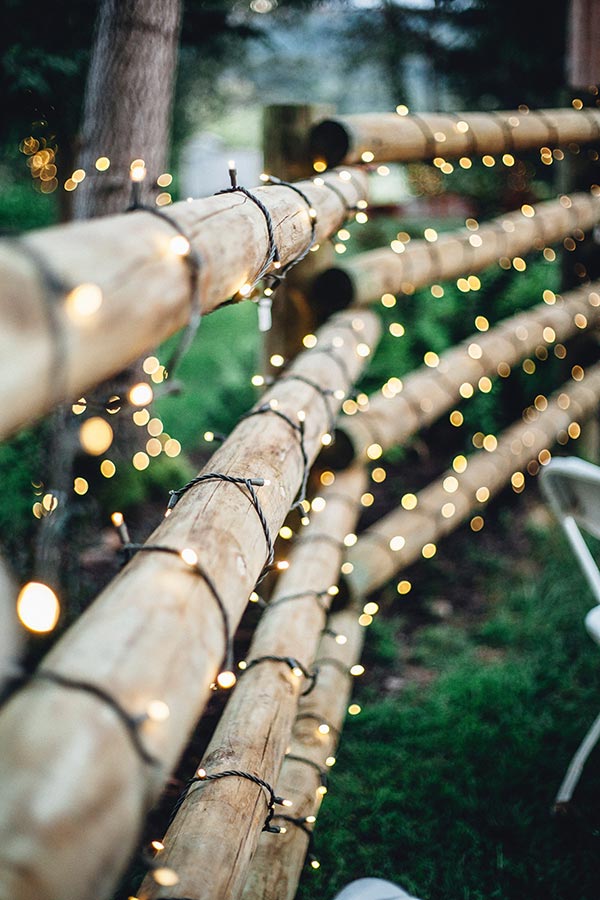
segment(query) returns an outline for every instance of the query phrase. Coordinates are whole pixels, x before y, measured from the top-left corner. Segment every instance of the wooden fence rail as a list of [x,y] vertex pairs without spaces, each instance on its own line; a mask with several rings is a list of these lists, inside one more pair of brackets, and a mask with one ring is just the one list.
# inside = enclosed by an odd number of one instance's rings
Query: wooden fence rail
[[[186,325],[194,309],[206,314],[236,295],[240,300],[264,265],[270,247],[264,213],[246,195],[229,193],[190,202],[177,203],[164,213],[176,227],[150,212],[141,211],[49,228],[16,240],[0,241],[0,357],[3,361],[0,412],[0,439],[48,411],[63,399],[75,399]],[[283,186],[261,186],[253,191],[270,213],[282,267],[300,255],[311,242],[312,223],[308,205],[295,191]],[[362,171],[332,173],[317,186],[310,179],[297,185],[307,196],[316,214],[315,241],[324,240],[348,218],[349,211],[366,197],[366,176]],[[198,290],[192,291],[189,246],[199,259]]]
[[[244,418],[202,471],[200,483],[188,490],[145,546],[173,547],[177,553],[139,552],[41,663],[41,669],[73,684],[83,681],[107,693],[126,714],[90,691],[58,684],[38,675],[6,705],[0,716],[1,791],[3,802],[0,811],[0,895],[16,900],[84,900],[92,887],[97,900],[110,894],[134,847],[141,822],[179,756],[205,704],[224,654],[226,630],[234,630],[268,555],[268,535],[276,535],[349,385],[357,376],[378,336],[378,321],[372,312],[360,311],[335,317],[318,333],[318,346],[300,355],[281,380],[266,393],[259,409],[270,411]],[[221,478],[265,478],[265,485],[253,488],[260,500],[256,508],[244,484],[228,483]],[[299,410],[304,413],[304,431],[301,439]],[[202,572],[215,584],[213,593]],[[131,719],[139,724],[132,735]]]
[[310,138],[310,147],[317,171],[321,171],[321,164],[332,166],[365,162],[405,162],[441,158],[472,157],[486,154],[515,153],[544,146],[553,149],[566,144],[596,142],[600,139],[600,111],[589,109],[570,109],[530,110],[523,108],[514,111],[405,114],[406,107],[399,113],[371,113],[328,118],[313,127]]
[[367,407],[351,415],[342,415],[337,422],[338,438],[331,451],[331,464],[343,467],[354,457],[372,460],[394,445],[401,444],[421,429],[430,425],[464,397],[481,388],[490,389],[491,379],[499,375],[506,377],[513,365],[535,352],[538,347],[551,349],[556,342],[566,341],[576,333],[596,327],[600,321],[600,283],[594,283],[557,297],[553,304],[544,303],[502,321],[485,333],[477,332],[433,360],[434,368],[425,365],[411,372],[403,379],[399,393],[389,382],[385,391],[371,396]]
[[396,572],[423,556],[428,559],[436,553],[436,541],[452,531],[474,511],[483,508],[490,499],[511,481],[518,490],[523,486],[526,467],[532,461],[550,459],[549,449],[561,434],[566,438],[579,435],[580,423],[596,409],[600,400],[600,363],[587,371],[583,380],[564,385],[545,403],[541,404],[543,411],[531,410],[525,421],[512,425],[498,438],[496,448],[489,452],[483,449],[468,457],[466,466],[448,470],[443,476],[416,495],[416,503],[412,509],[400,508],[381,519],[363,533],[355,546],[349,549],[348,558],[354,569],[346,576],[352,592],[359,597],[365,596],[392,578]]
[[[294,728],[294,736],[277,785],[277,790],[294,802],[288,812],[295,817],[316,817],[322,798],[322,780],[317,770],[326,771],[336,750],[352,687],[352,677],[348,675],[350,668],[359,663],[366,629],[358,623],[359,609],[352,603],[348,608],[331,616],[331,629],[346,636],[346,643],[340,646],[330,634],[323,636],[317,657],[337,660],[338,665],[331,664],[324,667],[314,692],[299,701],[298,716]],[[264,834],[261,839],[243,891],[240,900],[293,900],[306,856],[309,836],[300,828],[290,823],[284,835]],[[321,723],[330,729],[325,733],[318,728]],[[309,830],[313,827],[310,821],[306,826]]]
[[[314,514],[310,525],[299,534],[288,557],[289,568],[281,574],[269,604],[256,629],[246,661],[248,666],[228,703],[199,767],[209,774],[232,769],[249,772],[274,785],[289,744],[300,692],[309,689],[312,682],[302,677],[302,669],[311,673],[331,598],[326,589],[337,584],[346,535],[354,530],[360,507],[360,498],[366,487],[366,472],[358,467],[341,474],[330,488],[324,489],[325,510]],[[266,817],[264,789],[245,779],[233,777],[193,787],[167,831],[159,861],[177,874],[176,895],[196,900],[238,900]],[[160,887],[149,874],[139,892],[143,898],[173,897],[173,888]],[[296,661],[300,667],[294,672],[286,660]],[[326,676],[324,671],[317,675],[316,685]],[[280,807],[276,812],[295,812]]]
[[[474,510],[484,505],[474,494],[484,486],[491,497],[507,483],[511,475],[525,468],[526,464],[554,442],[559,432],[564,431],[578,418],[582,419],[597,407],[600,385],[600,368],[599,364],[588,372],[583,383],[574,383],[558,392],[534,423],[516,423],[502,435],[495,453],[481,451],[468,458],[465,472],[459,475],[452,469],[417,495],[417,507],[413,510],[397,509],[362,534],[356,545],[349,550],[348,557],[355,569],[347,576],[354,598],[348,609],[331,617],[331,628],[347,636],[348,643],[340,647],[326,635],[318,656],[338,657],[347,668],[359,662],[365,629],[357,621],[363,598],[401,570],[420,558],[424,545],[431,545],[456,528]],[[318,812],[320,779],[315,769],[292,757],[308,759],[324,769],[326,758],[334,753],[348,698],[348,679],[344,680],[342,668],[331,667],[326,671],[331,683],[320,680],[314,693],[299,702],[299,718],[289,756],[284,763],[277,790],[294,801],[294,816],[313,816]],[[291,827],[284,836],[262,835],[251,867],[241,900],[293,900],[309,844],[307,834],[301,828]],[[335,729],[323,734],[318,729],[319,722],[332,723]],[[397,547],[400,536],[405,542],[400,551],[393,551],[390,541]],[[447,506],[451,501],[456,511],[450,516]],[[305,713],[315,718],[302,718]]]
[[483,223],[440,234],[435,241],[415,240],[405,243],[397,240],[388,246],[361,253],[326,270],[315,279],[312,290],[316,307],[334,298],[338,309],[350,305],[368,305],[380,299],[384,294],[412,293],[415,289],[480,271],[502,259],[509,265],[514,258],[531,252],[534,248],[540,250],[574,233],[587,231],[600,220],[600,187],[594,186],[591,193],[578,193],[531,206],[525,205],[520,209]]

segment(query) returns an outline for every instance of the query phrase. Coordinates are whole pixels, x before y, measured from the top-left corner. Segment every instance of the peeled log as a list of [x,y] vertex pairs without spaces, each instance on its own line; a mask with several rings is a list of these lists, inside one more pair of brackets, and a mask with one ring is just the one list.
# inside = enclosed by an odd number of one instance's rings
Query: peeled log
[[334,301],[338,309],[351,305],[365,306],[379,300],[384,293],[412,293],[415,289],[480,271],[504,258],[509,260],[555,243],[579,229],[585,233],[600,220],[600,188],[595,186],[590,193],[578,193],[525,208],[527,216],[520,209],[480,224],[476,230],[465,228],[440,234],[436,241],[412,240],[408,243],[394,242],[397,252],[388,246],[361,253],[327,270],[315,280],[312,293],[316,307]]
[[[140,211],[45,229],[16,241],[0,241],[0,357],[2,364],[0,415],[0,439],[53,408],[63,399],[75,399],[186,325],[196,304],[205,315],[224,303],[261,270],[269,248],[265,219],[259,208],[242,194],[226,194],[174,205],[165,212],[187,236],[201,260],[198,297],[190,297],[190,273],[184,258],[176,254],[170,244],[177,231],[152,213]],[[253,190],[270,211],[282,266],[298,256],[310,242],[311,226],[307,204],[289,188],[264,185]],[[297,185],[307,194],[317,214],[316,240],[322,241],[340,227],[357,201],[366,198],[366,174],[356,170],[345,180],[333,172],[326,179],[342,194],[308,180]],[[39,255],[68,290],[89,282],[102,290],[102,303],[94,313],[81,314],[61,297],[48,296],[34,260]]]
[[336,428],[347,440],[335,442],[331,452],[331,464],[335,463],[337,446],[342,452],[338,465],[348,464],[342,450],[349,449],[357,458],[366,460],[379,453],[404,442],[422,428],[429,426],[461,399],[460,391],[461,385],[470,384],[476,391],[481,377],[495,378],[499,373],[507,377],[512,366],[535,351],[538,346],[551,347],[555,341],[564,342],[583,330],[594,328],[600,323],[600,282],[557,297],[553,305],[542,303],[530,310],[515,315],[501,322],[487,332],[477,332],[440,355],[438,365],[434,368],[423,366],[411,372],[404,378],[401,392],[394,395],[378,393],[369,397],[369,407],[352,415],[341,415]]
[[429,113],[402,116],[395,113],[371,113],[336,117],[317,124],[311,131],[310,146],[313,160],[326,162],[327,167],[365,162],[405,162],[430,159],[437,157],[450,158],[519,151],[544,146],[552,148],[572,142],[586,143],[598,141],[600,134],[600,110],[551,109],[489,112]]
[[[68,678],[87,681],[106,690],[132,715],[144,713],[154,698],[167,703],[171,715],[163,722],[145,721],[139,736],[157,764],[143,763],[121,720],[108,704],[84,692],[33,679],[5,706],[0,715],[0,794],[0,897],[16,900],[88,900],[91,884],[97,900],[110,895],[134,848],[142,820],[177,761],[210,694],[210,687],[224,654],[224,626],[217,604],[204,581],[175,556],[150,552],[137,554],[52,650],[40,667]],[[202,566],[213,578],[233,630],[237,625],[267,556],[264,530],[244,488],[218,481],[200,484],[187,492],[147,542],[195,551]],[[268,479],[268,484],[256,488],[270,534],[276,535],[300,486],[304,467],[297,432],[277,415],[268,413],[243,419],[202,471]],[[380,329],[373,312],[357,312],[336,317],[319,332],[317,347],[300,355],[286,373],[311,379],[326,389],[345,392],[364,366],[366,346],[375,343]],[[304,381],[280,380],[264,396],[261,402],[278,401],[278,410],[298,422],[298,410],[305,410],[305,450],[309,464],[314,460],[330,421],[322,395]],[[342,402],[332,395],[328,400],[334,413]]]
[[[265,790],[244,779],[233,777],[192,787],[165,836],[159,862],[175,871],[179,879],[176,887],[160,888],[149,874],[139,891],[144,900],[181,897],[197,900],[233,900],[239,898],[266,817]],[[311,524],[299,534],[289,556],[289,567],[279,578],[275,592],[258,625],[247,658],[248,662],[268,656],[295,658],[308,672],[312,669],[326,615],[310,592],[321,593],[336,584],[344,550],[343,537],[354,530],[360,507],[360,497],[366,487],[366,472],[358,467],[341,474],[332,486],[321,493],[327,505],[323,511],[311,514]],[[299,694],[310,685],[282,662],[264,661],[241,675],[199,767],[209,773],[232,769],[249,772],[275,785],[289,743]],[[328,608],[331,596],[321,597],[322,607]],[[300,597],[278,604],[279,599],[296,595]],[[324,671],[317,677],[317,685],[328,674]]]
[[[352,687],[352,678],[340,668],[324,664],[315,690],[299,702],[299,716],[294,727],[294,735],[289,754],[306,758],[314,762],[322,769],[326,769],[325,759],[335,753]],[[299,828],[281,821],[288,828],[285,835],[263,834],[261,838],[240,900],[294,900],[308,845],[308,836]],[[277,791],[294,802],[289,813],[295,817],[317,815],[322,797],[318,792],[321,783],[317,770],[305,763],[286,757],[277,786]],[[346,669],[359,662],[366,629],[358,624],[359,609],[353,606],[331,616],[330,624],[333,631],[346,635],[347,643],[340,647],[330,635],[323,636],[317,657],[335,659]],[[334,728],[325,736],[318,731],[319,721],[330,723]]]
[[[392,578],[397,572],[419,559],[426,544],[436,542],[452,531],[470,515],[484,507],[486,502],[479,502],[474,494],[481,487],[487,488],[490,498],[507,485],[514,473],[523,472],[530,461],[537,459],[539,453],[552,447],[562,432],[566,441],[568,427],[574,422],[580,423],[596,409],[600,400],[600,363],[587,371],[583,381],[568,383],[553,394],[544,412],[531,411],[526,420],[512,425],[499,437],[496,449],[490,452],[483,449],[468,457],[467,469],[461,474],[451,470],[417,494],[417,506],[411,511],[399,508],[381,519],[363,533],[354,547],[349,549],[348,558],[354,569],[346,578],[352,592],[357,596],[365,596]],[[442,511],[446,504],[452,504],[454,510],[446,517]],[[389,543],[395,538],[397,543],[404,542],[398,550],[393,550]],[[451,478],[453,482],[444,484],[446,478]],[[445,513],[451,512],[446,506]]]

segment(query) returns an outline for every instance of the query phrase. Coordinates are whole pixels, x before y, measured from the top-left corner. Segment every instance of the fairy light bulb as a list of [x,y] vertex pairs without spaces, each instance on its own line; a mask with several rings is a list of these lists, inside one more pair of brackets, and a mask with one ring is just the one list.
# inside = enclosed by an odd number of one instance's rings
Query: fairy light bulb
[[171,252],[178,256],[184,257],[188,255],[191,248],[188,239],[182,235],[176,235],[175,237],[171,238],[169,246],[170,246]]
[[134,406],[147,406],[153,401],[153,391],[151,386],[144,382],[139,382],[130,389],[128,393],[129,402]]
[[151,876],[156,883],[162,887],[171,887],[177,885],[179,882],[179,878],[177,874],[173,869],[166,867],[160,867],[151,871]]
[[185,563],[191,567],[198,565],[198,555],[193,549],[189,548],[184,548],[180,554],[181,558]]
[[325,723],[321,723],[318,727],[318,732],[323,735],[329,734],[330,730],[330,729],[329,725]]
[[130,166],[130,178],[135,183],[140,183],[145,179],[147,172],[144,160],[142,159],[134,159]]
[[158,722],[164,722],[169,718],[170,714],[169,706],[163,701],[159,700],[152,700],[148,705],[146,709],[146,715],[151,721]]
[[48,586],[40,582],[31,581],[24,585],[19,593],[17,600],[17,615],[22,624],[29,630],[35,633],[47,633],[53,630],[57,624],[60,613],[60,604],[54,591]]
[[102,305],[103,297],[101,288],[97,285],[92,283],[82,283],[69,292],[65,300],[65,310],[70,318],[74,320],[83,319],[90,317],[98,311]]
[[219,687],[223,689],[230,689],[236,684],[237,678],[234,672],[226,670],[219,673],[216,680]]
[[96,456],[102,455],[111,446],[114,436],[112,426],[101,417],[95,416],[84,421],[81,426],[79,432],[79,440],[82,448],[86,453]]

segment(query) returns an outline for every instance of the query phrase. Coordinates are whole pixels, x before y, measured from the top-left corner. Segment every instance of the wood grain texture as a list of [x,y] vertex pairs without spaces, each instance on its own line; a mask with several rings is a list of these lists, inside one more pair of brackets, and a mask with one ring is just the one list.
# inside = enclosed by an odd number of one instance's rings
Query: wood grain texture
[[430,113],[402,116],[395,113],[371,113],[334,117],[334,127],[323,128],[321,122],[313,129],[311,140],[313,158],[324,159],[330,166],[359,163],[364,152],[374,154],[368,159],[376,164],[382,162],[404,162],[441,157],[448,159],[456,157],[519,151],[542,146],[554,147],[571,142],[591,142],[599,140],[600,110],[549,109],[544,110],[484,112]]
[[[338,737],[344,721],[353,679],[340,668],[330,665],[324,666],[316,688],[311,694],[300,700],[290,754],[311,760],[323,769],[327,769],[325,760],[336,752]],[[240,900],[293,900],[305,860],[309,839],[302,830],[290,824],[285,835],[262,834]],[[317,816],[322,798],[318,791],[321,783],[317,771],[305,763],[286,757],[276,789],[294,801],[290,813],[296,816]],[[359,609],[354,605],[347,609],[332,615],[330,624],[333,630],[346,636],[348,642],[340,647],[331,636],[325,635],[321,641],[318,658],[336,658],[342,666],[348,668],[359,662],[366,629],[358,624]],[[317,730],[320,720],[330,723],[335,729],[324,735]]]
[[[224,652],[223,619],[205,582],[175,556],[149,552],[138,554],[57,644],[41,665],[68,678],[83,679],[107,690],[130,714],[143,714],[152,698],[167,702],[171,714],[164,723],[144,722],[139,733],[156,766],[142,762],[115,711],[92,696],[34,680],[8,703],[0,715],[0,791],[4,800],[0,812],[0,897],[15,900],[84,900],[93,884],[97,900],[111,893],[134,847],[142,818],[174,767],[207,700]],[[214,579],[232,628],[236,627],[267,556],[265,536],[259,519],[243,487],[217,481],[204,483],[188,491],[149,539],[149,543],[195,550],[201,564]],[[267,479],[257,491],[271,534],[276,535],[301,483],[303,464],[297,432],[277,415],[266,414],[243,419],[202,471]],[[287,373],[311,378],[325,389],[346,391],[365,363],[359,345],[375,343],[380,325],[371,312],[340,314],[319,332],[317,347],[300,355]],[[323,398],[310,384],[288,378],[272,386],[261,402],[276,401],[279,410],[297,422],[299,409],[305,411],[305,450],[309,463],[314,460],[330,422]],[[329,397],[334,412],[342,399]]]
[[356,305],[368,305],[379,300],[384,293],[412,293],[415,289],[480,271],[496,263],[503,257],[509,260],[557,242],[579,229],[586,232],[600,220],[600,188],[594,188],[591,193],[578,193],[537,204],[533,207],[535,215],[526,217],[520,209],[480,224],[476,231],[463,228],[440,234],[435,242],[417,239],[398,246],[404,250],[398,254],[388,246],[364,252],[335,266],[335,270],[341,270],[349,280],[348,290],[350,302]]
[[[173,888],[160,888],[149,874],[139,891],[141,898],[182,897],[198,900],[233,900],[239,898],[266,816],[265,791],[245,779],[230,778],[193,787],[166,834],[159,861],[176,872],[180,882]],[[343,538],[356,527],[361,495],[366,488],[366,473],[360,466],[342,473],[331,487],[322,491],[326,509],[311,515],[311,524],[301,531],[289,555],[289,568],[280,577],[270,602],[277,605],[266,609],[256,630],[247,657],[248,662],[272,655],[297,659],[304,668],[311,672],[326,616],[310,591],[319,593],[336,584],[343,555]],[[249,772],[275,785],[289,743],[299,695],[310,683],[292,673],[286,663],[266,661],[242,674],[199,766],[209,773],[232,769]],[[331,599],[328,595],[320,600],[326,609]],[[296,599],[278,603],[282,598],[299,595]],[[295,812],[278,807],[278,812]],[[317,677],[317,685],[327,675]]]
[[369,406],[351,415],[342,415],[338,420],[337,429],[345,434],[359,459],[368,460],[368,447],[378,443],[384,451],[405,441],[421,429],[430,425],[461,400],[460,387],[468,383],[476,392],[481,377],[496,378],[500,370],[505,377],[516,363],[533,354],[538,347],[547,347],[550,353],[555,342],[564,342],[580,332],[597,327],[600,322],[600,283],[595,283],[557,297],[553,306],[544,302],[533,308],[504,320],[485,333],[477,332],[440,355],[438,364],[434,369],[425,365],[409,373],[403,380],[402,390],[394,396],[378,393],[369,397]]
[[[190,298],[190,273],[184,260],[170,249],[175,230],[153,214],[142,211],[65,225],[30,233],[20,241],[0,241],[0,356],[3,360],[0,439],[51,409],[65,398],[74,399],[183,327],[188,321],[192,304],[198,304],[203,313],[213,311],[260,271],[269,248],[264,215],[255,204],[241,194],[227,194],[172,206],[166,212],[188,237],[202,260],[198,297]],[[306,202],[286,187],[262,187],[254,189],[271,214],[282,265],[292,260],[307,246],[312,231]],[[63,296],[49,297],[29,250],[42,257],[67,288],[94,283],[102,290],[102,304],[94,314],[85,316],[70,315]],[[348,213],[343,199],[325,186],[308,181],[299,184],[317,211],[317,240],[323,241],[346,220]],[[350,208],[366,194],[366,175],[355,170],[346,181],[333,172],[323,180],[334,184]]]
[[[579,424],[597,408],[600,397],[600,364],[589,369],[581,382],[568,382],[549,398],[547,408],[541,412],[533,411],[526,421],[518,421],[499,436],[496,449],[491,452],[482,449],[469,457],[466,469],[461,475],[450,469],[439,479],[417,494],[417,507],[409,511],[400,507],[377,522],[360,536],[358,543],[348,551],[348,559],[355,568],[346,578],[355,596],[365,596],[389,580],[399,571],[421,557],[422,549],[426,543],[436,543],[474,513],[484,508],[485,504],[476,500],[476,491],[482,487],[488,488],[490,499],[507,485],[515,472],[524,472],[529,462],[537,459],[540,452],[553,446],[561,432],[566,436],[567,429],[573,421]],[[398,535],[405,540],[401,549],[393,551],[388,543]],[[455,508],[451,516],[443,517],[442,507],[450,502]],[[456,489],[449,490],[444,481],[450,476],[456,484]]]

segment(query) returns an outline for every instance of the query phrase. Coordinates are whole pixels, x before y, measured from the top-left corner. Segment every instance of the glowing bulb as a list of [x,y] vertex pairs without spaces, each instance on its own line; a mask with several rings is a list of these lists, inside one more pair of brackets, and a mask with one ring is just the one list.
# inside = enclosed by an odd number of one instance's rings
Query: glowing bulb
[[283,799],[281,805],[288,808],[293,806],[293,801],[292,801],[289,799]]
[[182,235],[175,235],[170,241],[169,245],[171,250],[175,255],[183,257],[189,254],[191,248],[188,239]]
[[224,671],[219,673],[217,677],[217,685],[223,689],[228,689],[232,688],[235,684],[237,679],[235,674],[230,671]]
[[141,182],[145,179],[147,171],[145,164],[143,159],[137,159],[131,162],[130,169],[130,177],[132,181],[137,183]]
[[57,596],[51,588],[43,583],[31,581],[24,585],[17,598],[17,615],[24,626],[31,631],[37,633],[47,633],[53,630],[57,623],[60,612],[60,606]]
[[357,665],[353,665],[350,669],[350,674],[356,677],[358,676],[363,675],[365,670],[363,666],[359,664],[355,664]]
[[177,885],[179,882],[179,878],[174,870],[166,867],[160,867],[151,871],[151,876],[158,885],[168,887]]
[[157,722],[162,722],[167,720],[170,715],[170,710],[167,704],[160,700],[153,700],[148,705],[146,711],[147,717],[151,720]]
[[320,864],[318,860],[314,859],[313,859],[310,864],[313,869],[315,869],[315,870],[320,868]]
[[83,422],[79,431],[79,437],[80,443],[84,451],[91,455],[97,456],[102,454],[111,446],[113,439],[113,430],[109,423],[100,417],[91,417]]
[[156,840],[152,840],[151,845],[152,847],[155,851],[160,852],[165,849],[164,848],[164,844],[160,841]]
[[192,548],[186,548],[181,551],[180,556],[183,561],[188,565],[192,567],[198,565],[198,557],[196,553]]
[[135,406],[146,406],[152,402],[153,398],[153,391],[151,386],[144,382],[140,382],[131,388],[128,393],[128,398],[130,403]]
[[85,318],[93,315],[100,309],[103,299],[102,291],[98,285],[91,283],[82,283],[69,292],[65,301],[65,309],[70,318],[74,319],[81,318]]
[[330,729],[329,725],[325,723],[321,723],[318,727],[318,732],[321,734],[325,735],[329,733]]

